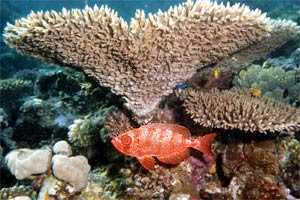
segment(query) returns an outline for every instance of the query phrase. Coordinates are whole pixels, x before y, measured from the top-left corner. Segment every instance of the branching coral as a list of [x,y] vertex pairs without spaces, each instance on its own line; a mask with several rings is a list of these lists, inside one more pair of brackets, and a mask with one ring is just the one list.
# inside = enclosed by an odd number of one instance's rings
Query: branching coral
[[[300,93],[299,89],[300,87],[300,83],[295,80],[296,73],[295,70],[285,71],[283,68],[279,67],[262,68],[261,66],[257,65],[252,65],[245,70],[240,71],[238,76],[234,77],[233,84],[244,89],[255,88],[260,88],[264,96],[271,97],[284,102],[290,102],[300,101]],[[287,88],[289,92],[289,97],[284,97],[283,94]]]
[[16,21],[15,25],[7,24],[4,35],[6,43],[20,52],[42,59],[48,62],[75,67],[80,69],[90,76],[95,78],[101,86],[110,87],[114,93],[121,95],[126,101],[126,106],[138,116],[146,115],[155,109],[164,96],[169,95],[177,84],[186,81],[199,69],[237,52],[246,49],[246,54],[238,54],[245,56],[254,54],[249,54],[249,50],[256,50],[255,58],[279,46],[292,37],[297,33],[298,27],[292,21],[284,21],[271,20],[258,10],[250,10],[247,6],[236,4],[232,6],[220,4],[206,0],[199,0],[195,2],[188,1],[165,12],[159,11],[156,15],[149,14],[147,19],[143,10],[138,10],[129,25],[112,10],[105,6],[91,8],[87,7],[83,10],[73,9],[69,11],[64,9],[59,13],[52,11],[32,13],[27,17]]
[[245,131],[258,131],[262,133],[271,132],[276,132],[285,131],[290,133],[300,129],[300,110],[283,103],[267,97],[255,97],[251,96],[251,92],[244,90],[234,90],[236,89],[220,91],[216,89],[206,92],[197,91],[190,89],[186,89],[178,94],[183,101],[183,105],[188,113],[195,122],[206,127],[220,128],[227,129],[232,129],[236,128]]
[[83,119],[79,119],[75,120],[73,124],[69,127],[68,137],[70,142],[72,142],[75,146],[84,147],[92,146],[95,142],[95,138],[98,137],[101,133],[105,132],[104,127],[106,113],[114,110],[116,108],[114,107],[106,107],[108,108],[103,108],[98,111],[99,112],[92,114],[94,115],[88,115]]

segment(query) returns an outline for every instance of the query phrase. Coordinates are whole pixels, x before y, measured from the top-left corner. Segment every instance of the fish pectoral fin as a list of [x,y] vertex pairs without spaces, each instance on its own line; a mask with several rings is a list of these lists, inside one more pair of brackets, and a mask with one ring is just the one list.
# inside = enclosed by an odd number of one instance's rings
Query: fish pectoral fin
[[148,170],[152,170],[154,169],[155,159],[151,156],[144,156],[140,157],[137,157],[138,161],[141,163],[144,168]]
[[177,164],[183,161],[187,158],[188,158],[189,154],[189,150],[187,148],[186,150],[179,152],[174,153],[167,155],[161,156],[157,156],[157,159],[162,162],[168,164]]

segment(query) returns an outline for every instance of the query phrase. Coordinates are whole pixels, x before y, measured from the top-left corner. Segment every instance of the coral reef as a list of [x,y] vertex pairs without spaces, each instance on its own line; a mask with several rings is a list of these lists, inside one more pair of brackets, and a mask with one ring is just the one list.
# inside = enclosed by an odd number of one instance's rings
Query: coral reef
[[102,200],[111,199],[123,199],[124,194],[123,193],[123,188],[124,181],[120,174],[112,174],[111,166],[101,166],[96,169],[92,170],[89,175],[89,179],[87,187],[83,190],[80,196],[81,198],[88,199]]
[[[286,71],[281,66],[275,66],[271,64],[271,67],[264,68],[259,65],[252,65],[248,67],[244,70],[241,70],[238,75],[234,77],[233,84],[236,86],[243,89],[258,88],[262,91],[262,95],[264,96],[273,98],[283,102],[290,103],[294,106],[296,102],[300,102],[300,92],[299,90],[300,86],[300,82],[296,80],[297,68],[293,66],[293,70]],[[274,61],[267,60],[265,65],[269,65]],[[288,91],[288,95],[285,96],[283,92]]]
[[105,133],[102,132],[106,132],[104,126],[107,111],[108,112],[112,112],[116,108],[112,106],[113,107],[101,108],[97,111],[99,112],[93,113],[95,114],[85,116],[83,119],[79,119],[75,120],[73,124],[69,126],[68,139],[73,145],[81,147],[86,147],[91,146],[96,142],[95,138],[102,134],[104,138]]
[[198,194],[195,186],[191,182],[188,175],[187,169],[187,162],[182,162],[177,166],[173,168],[169,169],[168,168],[158,167],[154,170],[150,171],[146,174],[135,170],[134,169],[124,168],[120,171],[126,176],[125,186],[126,184],[126,195],[127,199],[137,198],[138,199],[166,199],[177,196],[182,195],[188,196],[190,198],[197,198]]
[[[290,21],[269,19],[258,10],[251,10],[245,5],[225,5],[205,0],[187,1],[181,5],[146,16],[143,10],[138,10],[129,25],[108,7],[78,9],[32,13],[26,17],[16,21],[14,25],[8,24],[2,37],[7,44],[20,52],[49,62],[72,67],[83,71],[83,73],[67,67],[50,66],[16,53],[8,47],[1,54],[1,77],[7,78],[0,81],[1,102],[0,115],[0,159],[1,181],[0,199],[35,199],[39,200],[66,199],[80,200],[85,199],[171,199],[291,199],[300,198],[300,146],[299,142],[300,112],[296,105],[299,100],[300,59],[299,48],[287,57],[270,58],[262,64],[262,60],[244,70],[240,70],[269,53],[299,33],[299,26]],[[209,157],[191,148],[187,159],[177,164],[166,164],[158,160],[152,171],[145,171],[137,161],[117,152],[110,143],[113,136],[150,123],[171,123],[186,126],[194,137],[210,132],[218,133],[211,148],[217,157]],[[249,90],[218,90],[210,88],[230,89],[233,75],[240,71],[233,82],[244,89],[257,87],[261,89],[263,97],[251,95]],[[271,55],[277,54],[296,47],[289,45]],[[174,88],[180,88],[180,93],[170,95]],[[109,87],[118,97],[99,85]],[[263,96],[277,97],[282,103]],[[213,76],[213,70],[217,70],[219,76]],[[11,22],[16,16],[7,16]],[[191,90],[195,87],[201,91]],[[256,4],[267,4],[261,1]]]
[[297,198],[300,198],[300,162],[299,164],[300,156],[300,145],[298,140],[290,138],[291,137],[283,137],[285,138],[280,138],[279,142],[281,150],[281,151],[286,152],[285,153],[278,156],[280,159],[280,164],[281,178],[282,178],[285,185],[289,188],[291,192],[290,193]]
[[33,82],[20,79],[16,79],[10,78],[12,79],[8,79],[2,80],[0,82],[0,87],[1,93],[7,91],[14,91],[18,90],[20,91],[25,90],[31,87]]
[[[285,163],[294,160],[292,157],[297,157],[298,152],[289,152],[288,148],[282,148],[282,146],[289,146],[283,144],[290,144],[290,137],[288,136],[273,138],[259,138],[253,139],[231,138],[230,140],[226,134],[223,140],[224,144],[218,145],[216,151],[220,153],[221,167],[218,174],[223,184],[217,185],[213,182],[207,182],[207,187],[200,191],[200,197],[205,198],[210,197],[211,199],[218,198],[248,199],[295,199],[299,194],[297,191],[297,187],[291,187],[285,184],[281,176],[291,173],[286,171]],[[293,170],[299,169],[299,164],[294,164],[290,166]],[[299,184],[299,177],[295,177],[293,180],[293,184]],[[215,187],[212,191],[211,186]],[[299,144],[297,141],[297,145],[299,149]],[[280,170],[281,167],[285,168]]]
[[[171,94],[176,85],[189,79],[197,70],[237,52],[239,60],[244,63],[258,59],[264,54],[281,45],[297,34],[299,28],[294,22],[283,20],[272,20],[268,18],[258,10],[250,10],[247,6],[236,4],[232,6],[220,4],[213,2],[200,0],[195,2],[189,1],[173,8],[164,13],[160,11],[156,14],[150,14],[146,19],[144,11],[138,10],[129,25],[113,11],[104,6],[91,8],[87,7],[83,10],[74,9],[70,11],[64,9],[59,13],[52,11],[32,13],[27,17],[16,21],[14,25],[8,24],[5,30],[4,37],[7,44],[21,52],[44,60],[48,62],[75,67],[81,69],[88,75],[96,79],[100,85],[110,87],[114,93],[122,96],[126,101],[126,107],[138,116],[145,115],[156,109],[163,97]],[[233,71],[240,67],[236,62],[234,67],[228,65],[227,70]]]
[[[29,80],[25,80],[17,78],[8,78],[10,79],[6,79],[0,80],[0,84],[1,102],[1,106],[5,111],[10,113],[13,109],[19,105],[18,99],[22,98],[26,98],[28,96],[33,94],[33,82]],[[13,104],[15,103],[16,105]]]
[[16,200],[20,199],[25,200],[30,200],[34,198],[34,192],[32,187],[31,186],[27,186],[19,185],[21,186],[16,186],[8,188],[2,188],[0,191],[0,199],[5,199],[9,200],[13,199]]
[[[61,139],[65,139],[68,131],[68,127],[73,124],[74,120],[82,118],[86,115],[94,112],[94,110],[105,109],[105,105],[115,97],[109,95],[106,90],[97,86],[93,82],[88,83],[85,77],[82,73],[69,69],[62,69],[52,68],[52,70],[41,70],[39,75],[34,85],[34,96],[28,96],[22,99],[17,96],[14,100],[18,102],[18,104],[14,104],[14,111],[7,112],[13,116],[8,116],[9,123],[14,125],[12,138],[17,141],[22,141],[19,147],[25,147],[29,144],[34,148],[38,146],[38,144],[32,144],[36,141],[43,141],[46,145],[51,138],[55,138],[54,142]],[[11,100],[3,101],[3,104],[11,105]],[[116,105],[117,105],[117,101],[112,101]],[[29,75],[26,73],[21,76]]]
[[[299,13],[300,12],[299,7],[300,9],[299,1],[297,0],[284,1],[280,0],[272,0],[272,3],[271,3],[267,1],[259,1],[239,0],[227,0],[231,3],[244,3],[248,4],[251,8],[261,8],[264,12],[267,11],[269,15],[273,18],[290,19],[300,24]],[[217,0],[220,1],[221,3],[221,0]]]
[[293,134],[293,132],[300,129],[300,111],[288,105],[270,98],[257,96],[253,97],[249,91],[245,90],[238,90],[234,89],[221,91],[217,89],[212,90],[208,92],[198,91],[191,89],[187,89],[182,91],[177,91],[178,95],[183,102],[183,106],[187,112],[195,122],[203,126],[207,127],[227,129],[239,129],[243,131],[250,131],[252,132],[257,131],[262,133],[271,132],[279,132],[284,131]]

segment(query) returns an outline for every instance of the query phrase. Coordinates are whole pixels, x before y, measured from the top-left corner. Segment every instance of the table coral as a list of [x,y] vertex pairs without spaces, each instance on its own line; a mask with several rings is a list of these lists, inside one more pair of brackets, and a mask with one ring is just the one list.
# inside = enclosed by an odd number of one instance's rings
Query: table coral
[[251,92],[246,90],[238,90],[234,89],[221,91],[217,89],[212,90],[208,92],[198,91],[191,89],[185,89],[187,90],[177,92],[182,101],[186,111],[196,123],[206,127],[229,129],[239,129],[243,131],[250,131],[252,132],[257,131],[262,133],[273,132],[279,132],[284,131],[292,134],[295,131],[300,129],[300,110],[283,103],[270,98],[257,96],[255,97],[251,96]]
[[[155,110],[162,99],[173,92],[173,88],[178,84],[187,80],[199,69],[236,53],[239,59],[244,62],[257,59],[262,55],[281,45],[297,34],[299,28],[295,23],[285,20],[272,20],[268,18],[257,9],[252,11],[246,5],[225,5],[207,0],[199,0],[195,2],[188,1],[165,12],[160,11],[155,14],[149,14],[147,18],[143,10],[137,10],[129,25],[112,10],[105,6],[91,8],[87,7],[82,10],[76,9],[68,10],[64,9],[59,13],[52,11],[32,13],[27,17],[16,21],[14,25],[8,24],[5,29],[4,36],[5,43],[21,52],[42,59],[48,62],[75,67],[81,69],[88,75],[96,79],[100,85],[110,87],[114,93],[122,96],[126,101],[126,107],[139,117],[150,113]],[[233,70],[232,66],[228,70]]]

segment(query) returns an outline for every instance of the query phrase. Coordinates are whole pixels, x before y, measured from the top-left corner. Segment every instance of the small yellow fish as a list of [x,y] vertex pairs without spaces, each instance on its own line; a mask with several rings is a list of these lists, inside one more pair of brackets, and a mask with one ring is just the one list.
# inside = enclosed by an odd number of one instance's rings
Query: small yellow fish
[[49,196],[48,187],[45,192],[44,199],[45,200],[49,200]]
[[255,97],[261,95],[261,89],[257,88],[252,88],[251,91],[251,95]]
[[266,67],[268,63],[268,60],[267,60],[263,62],[262,67]]
[[218,79],[219,75],[219,71],[217,67],[215,67],[213,71],[213,75],[215,79]]

